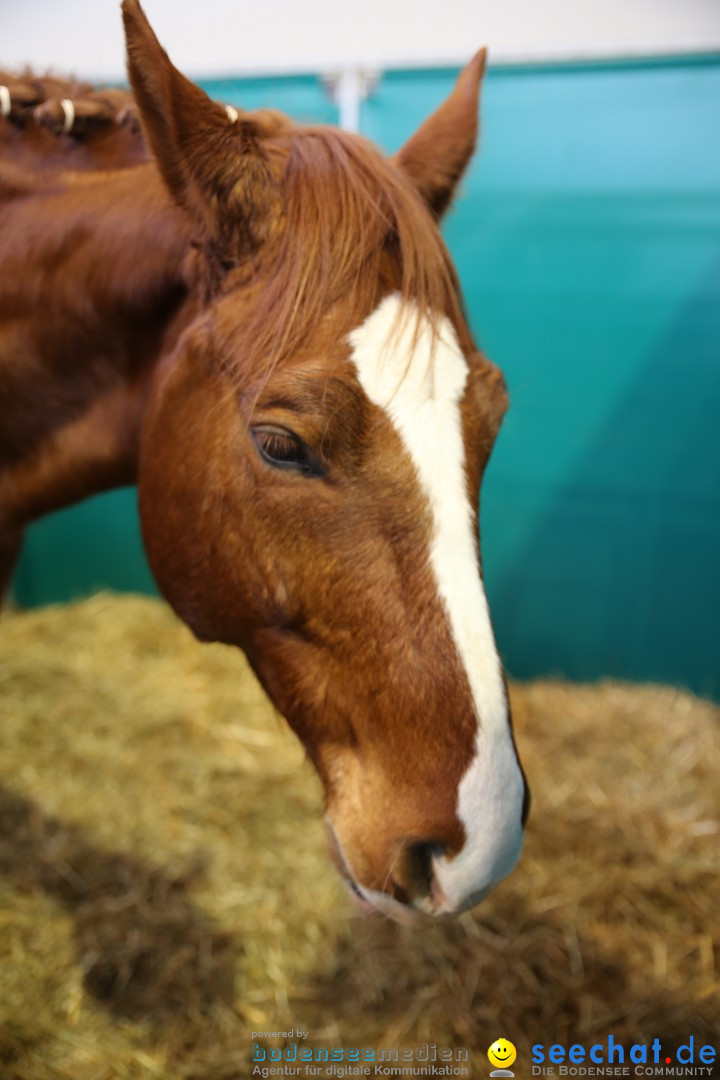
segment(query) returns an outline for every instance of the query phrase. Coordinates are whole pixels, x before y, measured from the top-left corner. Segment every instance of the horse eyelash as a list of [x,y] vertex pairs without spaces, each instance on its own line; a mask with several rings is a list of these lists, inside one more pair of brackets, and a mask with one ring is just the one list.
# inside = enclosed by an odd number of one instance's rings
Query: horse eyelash
[[278,433],[262,433],[259,437],[261,438],[264,450],[272,457],[283,459],[285,456],[285,451],[289,449],[292,451],[300,448],[296,442],[289,436],[282,435]]
[[300,437],[289,431],[285,432],[281,430],[258,427],[253,430],[253,438],[261,455],[267,463],[276,468],[292,469],[311,475],[324,475],[327,470],[318,463]]

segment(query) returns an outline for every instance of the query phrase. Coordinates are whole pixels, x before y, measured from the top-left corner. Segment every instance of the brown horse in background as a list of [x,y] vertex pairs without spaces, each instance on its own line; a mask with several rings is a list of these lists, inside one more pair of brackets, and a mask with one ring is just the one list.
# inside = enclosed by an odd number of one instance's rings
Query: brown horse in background
[[273,702],[299,735],[324,784],[329,847],[351,889],[365,904],[402,918],[460,912],[480,898],[516,864],[528,796],[513,741],[505,686],[483,590],[477,528],[479,485],[507,403],[502,376],[472,345],[453,270],[437,225],[474,150],[484,51],[469,63],[448,99],[391,160],[359,137],[324,127],[303,127],[272,111],[244,113],[216,104],[172,66],[135,0],[123,4],[132,96],[33,78],[5,79],[0,129],[0,578],[8,583],[25,524],[50,511],[112,487],[137,483],[144,542],[161,592],[197,636],[242,647]]

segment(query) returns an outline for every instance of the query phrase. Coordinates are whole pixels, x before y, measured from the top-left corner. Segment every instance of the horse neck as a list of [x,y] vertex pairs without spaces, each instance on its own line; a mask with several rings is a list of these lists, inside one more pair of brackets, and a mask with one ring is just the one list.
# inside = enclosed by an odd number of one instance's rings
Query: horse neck
[[143,405],[156,366],[189,311],[183,268],[190,241],[188,221],[171,203],[152,164],[112,173],[57,176],[40,184],[5,177],[5,197],[0,203],[0,512],[0,524],[21,525],[47,511],[135,479],[138,434]]

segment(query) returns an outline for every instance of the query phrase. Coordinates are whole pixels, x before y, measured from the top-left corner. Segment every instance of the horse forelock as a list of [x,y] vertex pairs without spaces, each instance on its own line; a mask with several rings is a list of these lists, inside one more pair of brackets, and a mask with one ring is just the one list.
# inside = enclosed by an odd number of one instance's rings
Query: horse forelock
[[[283,213],[265,251],[252,263],[252,303],[238,320],[233,319],[235,354],[241,358],[242,370],[269,376],[282,361],[303,349],[324,326],[330,339],[337,333],[337,322],[347,321],[346,331],[363,321],[387,292],[397,293],[407,304],[403,310],[423,313],[435,329],[436,321],[446,316],[463,330],[465,326],[456,275],[435,220],[411,182],[397,166],[363,138],[328,127],[297,128],[265,141],[263,152],[281,184]],[[247,285],[247,267],[242,267],[223,284],[226,294],[232,299],[237,281]]]

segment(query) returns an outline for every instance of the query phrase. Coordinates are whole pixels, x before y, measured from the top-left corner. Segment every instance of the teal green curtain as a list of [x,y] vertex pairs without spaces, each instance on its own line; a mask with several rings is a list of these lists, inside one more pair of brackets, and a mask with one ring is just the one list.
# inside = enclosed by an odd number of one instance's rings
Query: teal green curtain
[[[513,401],[483,487],[482,532],[487,586],[500,648],[513,676],[552,674],[591,680],[605,675],[675,682],[709,695],[720,695],[720,218],[720,56],[653,63],[491,69],[484,89],[482,146],[443,229],[462,281],[470,320],[480,346],[504,370]],[[116,493],[40,523],[32,530],[17,580],[17,595],[24,604],[63,598],[100,586],[148,588],[130,493]],[[394,150],[451,89],[455,71],[387,72],[361,110],[363,132],[388,150]],[[218,82],[208,87],[217,97],[249,106],[271,103],[306,119],[334,120],[334,111],[317,80]]]
[[[471,321],[482,348],[506,372],[512,403],[483,491],[482,528],[487,585],[500,647],[513,674],[523,677],[552,673],[587,679],[604,675],[678,682],[710,695],[720,692],[720,111],[720,58],[678,62],[491,71],[484,93],[482,146],[444,231],[460,273]],[[397,147],[452,85],[454,72],[388,74],[364,110],[364,129],[389,150]]]

